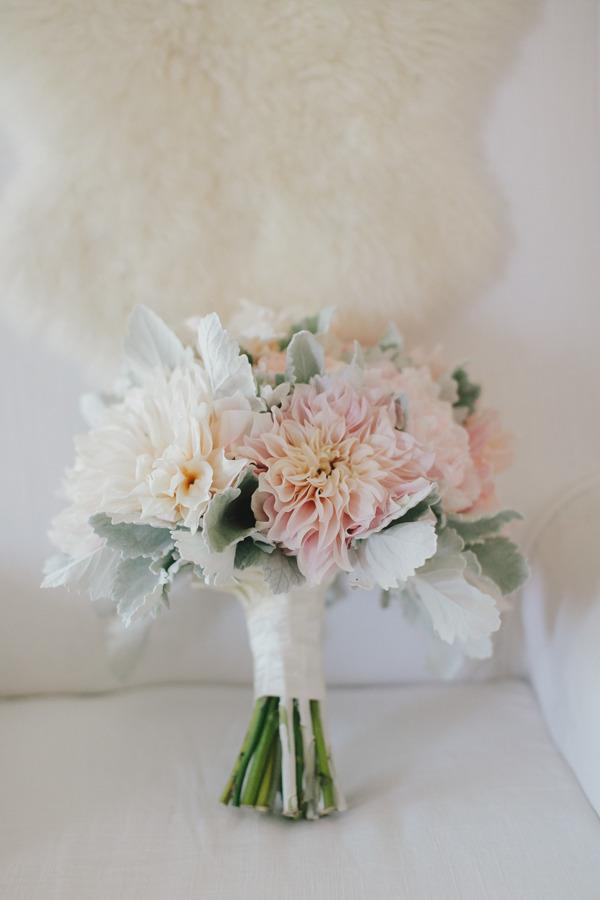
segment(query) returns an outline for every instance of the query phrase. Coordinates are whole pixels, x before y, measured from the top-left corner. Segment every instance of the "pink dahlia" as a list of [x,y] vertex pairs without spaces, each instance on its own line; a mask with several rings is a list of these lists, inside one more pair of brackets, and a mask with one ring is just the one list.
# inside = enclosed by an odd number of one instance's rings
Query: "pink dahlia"
[[397,429],[397,409],[393,399],[372,403],[367,392],[334,375],[313,378],[311,383],[298,385],[283,406],[264,416],[259,432],[245,441],[239,452],[253,462],[259,483],[253,498],[253,508],[259,526],[267,538],[296,556],[300,571],[311,583],[321,583],[339,569],[350,571],[349,546],[354,538],[364,537],[382,528],[428,493],[432,485],[428,473],[433,460],[413,436]]
[[455,421],[451,404],[440,397],[440,387],[433,379],[427,367],[408,367],[399,372],[393,364],[386,364],[368,369],[367,376],[374,393],[393,391],[404,396],[407,402],[407,414],[405,427],[435,459],[429,475],[437,482],[440,495],[445,509],[452,514],[470,509],[480,496],[482,487],[480,477],[470,451],[469,435],[463,426]]
[[465,426],[469,439],[470,453],[481,484],[479,497],[468,511],[472,513],[493,510],[497,505],[494,476],[509,467],[512,461],[512,437],[507,431],[503,430],[498,412],[492,409],[487,409],[469,416],[465,422]]

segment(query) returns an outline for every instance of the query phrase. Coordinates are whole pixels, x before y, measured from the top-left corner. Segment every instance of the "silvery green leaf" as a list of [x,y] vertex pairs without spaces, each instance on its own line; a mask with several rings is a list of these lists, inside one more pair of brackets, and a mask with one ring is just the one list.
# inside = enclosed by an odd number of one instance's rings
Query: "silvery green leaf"
[[209,551],[205,535],[200,531],[193,533],[186,529],[177,529],[172,532],[172,536],[175,544],[176,549],[182,560],[202,567],[205,554]]
[[466,646],[481,646],[481,642],[500,627],[500,617],[494,598],[471,585],[465,578],[464,573],[466,562],[460,555],[440,554],[429,561],[407,584],[407,590],[422,603],[431,618],[433,628],[441,639],[451,644],[457,641]]
[[249,399],[256,399],[256,386],[248,357],[240,353],[239,345],[227,332],[223,327],[217,314],[212,313],[199,319],[197,330],[197,347],[207,373],[213,394],[214,399],[230,397],[237,393]]
[[520,520],[523,518],[521,514],[513,510],[504,510],[490,516],[485,516],[473,519],[451,516],[448,517],[448,525],[457,531],[467,544],[475,541],[479,541],[489,536],[498,532],[508,523],[515,520]]
[[380,349],[385,350],[393,349],[402,351],[404,346],[404,341],[395,323],[389,321],[385,332],[381,339],[378,342]]
[[369,588],[377,585],[384,589],[398,588],[436,552],[437,541],[435,527],[431,521],[420,521],[396,524],[363,540],[357,540],[351,554],[351,562],[353,566],[352,581],[360,587]]
[[[173,552],[168,552],[165,556],[154,559],[148,559],[150,571],[157,575],[161,573],[162,570],[166,571],[169,577],[169,581],[172,581],[182,565],[182,559]],[[175,549],[173,542],[173,550]]]
[[389,323],[386,332],[375,347],[371,348],[367,353],[367,360],[372,361],[386,359],[393,363],[399,369],[410,364],[410,360],[405,351],[403,339],[394,323]]
[[203,524],[203,531],[209,547],[214,552],[221,552],[231,544],[241,541],[255,530],[256,524],[255,519],[251,506],[251,498],[258,484],[258,479],[248,470],[242,477],[237,486],[227,488],[213,497],[204,515]]
[[462,554],[466,564],[465,571],[469,573],[474,577],[479,578],[482,574],[481,567],[477,558],[470,550],[465,549]]
[[133,310],[130,316],[124,343],[124,351],[127,364],[138,380],[143,381],[150,374],[162,369],[171,370],[177,366],[185,364],[191,357],[190,352],[186,350],[180,340],[156,314],[144,305],[138,305]]
[[235,568],[241,570],[254,566],[258,566],[262,565],[265,555],[274,552],[275,548],[271,545],[267,545],[256,541],[251,537],[247,537],[237,544],[235,552]]
[[145,524],[113,523],[107,515],[101,513],[91,517],[90,524],[96,533],[105,540],[108,547],[119,552],[123,558],[147,557],[157,559],[165,555],[173,546],[173,540],[169,529],[158,528]]
[[295,558],[284,554],[280,550],[276,550],[270,554],[265,556],[261,566],[265,580],[274,594],[286,593],[293,588],[304,583],[304,579],[300,572]]
[[475,555],[481,567],[482,573],[493,581],[504,595],[510,594],[522,586],[529,574],[527,563],[515,544],[504,536],[492,536],[481,542],[471,544],[469,548]]
[[455,529],[449,527],[445,527],[439,531],[437,550],[435,559],[431,561],[432,566],[442,556],[453,556],[461,553],[464,549],[464,541]]
[[164,588],[168,581],[168,573],[163,569],[157,574],[150,569],[150,561],[142,557],[130,559],[124,559],[119,562],[114,579],[112,596],[117,606],[117,612],[127,626],[135,616],[148,615],[155,615],[160,607],[164,602]]
[[504,599],[502,593],[497,584],[488,577],[483,574],[479,561],[474,553],[470,549],[465,549],[462,554],[466,564],[465,571],[465,578],[472,585],[493,598],[500,613],[508,609],[509,605]]
[[307,331],[314,335],[327,333],[330,329],[332,320],[335,313],[335,307],[326,307],[318,313],[306,316],[293,324],[286,336],[281,339],[280,344],[281,349],[286,349],[294,335],[302,331]]
[[288,346],[286,355],[287,357],[286,376],[289,381],[294,383],[308,383],[312,377],[324,373],[324,352],[322,347],[315,337],[308,331],[300,331],[293,336]]
[[65,556],[55,556],[48,561],[44,569],[45,576],[42,582],[42,588],[50,588],[64,586],[68,588],[73,587],[79,591],[87,593],[92,601],[96,601],[107,598],[112,595],[113,582],[120,559],[119,554],[104,545],[82,558],[76,559]]
[[464,408],[470,413],[474,412],[476,404],[481,392],[481,387],[471,381],[466,371],[463,367],[459,367],[451,374],[456,383],[458,396],[454,404],[455,408]]
[[203,532],[199,531],[195,533],[182,530],[173,531],[176,546],[182,560],[186,563],[191,563],[199,569],[199,573],[206,585],[226,587],[231,586],[234,582],[234,572],[235,558],[237,543],[232,543],[218,553],[211,549]]

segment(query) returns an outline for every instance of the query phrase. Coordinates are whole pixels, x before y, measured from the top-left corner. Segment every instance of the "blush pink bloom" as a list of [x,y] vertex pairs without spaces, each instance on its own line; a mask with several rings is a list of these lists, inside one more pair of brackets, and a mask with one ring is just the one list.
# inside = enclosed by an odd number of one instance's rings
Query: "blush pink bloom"
[[260,483],[252,501],[259,527],[267,538],[297,557],[299,569],[311,583],[320,583],[333,575],[337,568],[350,572],[349,547],[354,538],[363,537],[381,528],[398,515],[403,504],[409,505],[410,497],[427,493],[431,485],[427,475],[433,460],[432,455],[424,451],[414,437],[397,429],[397,410],[393,399],[372,403],[366,391],[354,387],[340,376],[315,377],[310,384],[299,384],[282,406],[265,415],[254,435],[238,451],[253,462]]
[[367,378],[374,394],[394,392],[405,396],[407,403],[406,429],[434,458],[434,463],[429,475],[436,480],[445,511],[452,513],[462,512],[471,508],[480,496],[482,485],[477,468],[471,456],[469,436],[464,427],[455,421],[451,404],[440,397],[440,387],[433,379],[428,367],[407,367],[399,371],[390,362],[367,369]]
[[479,512],[490,512],[498,506],[495,489],[494,476],[503,471],[511,465],[513,453],[512,436],[502,428],[499,415],[494,409],[488,409],[470,416],[464,421],[469,440],[470,453],[481,484],[480,495],[468,511],[472,513]]

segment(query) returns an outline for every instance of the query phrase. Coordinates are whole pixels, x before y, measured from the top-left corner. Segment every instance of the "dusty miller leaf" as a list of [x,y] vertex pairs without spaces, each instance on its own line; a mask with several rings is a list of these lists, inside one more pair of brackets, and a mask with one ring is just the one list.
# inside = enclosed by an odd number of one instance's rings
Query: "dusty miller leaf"
[[466,646],[476,646],[500,627],[500,619],[494,598],[480,590],[465,579],[467,561],[457,549],[460,545],[451,536],[439,553],[432,558],[408,581],[406,592],[413,600],[420,602],[430,616],[434,630],[443,641],[451,644],[457,641]]
[[165,555],[173,546],[173,540],[169,529],[158,528],[145,524],[113,523],[107,515],[101,513],[91,517],[90,524],[96,533],[106,541],[106,545],[112,549],[119,552],[123,558],[147,557],[157,559]]
[[264,554],[264,559],[261,566],[265,580],[274,594],[285,593],[295,587],[304,583],[304,579],[299,570],[295,558],[284,554],[280,550],[276,550],[268,555]]
[[398,588],[424,564],[436,551],[437,538],[434,524],[427,521],[417,521],[408,523],[401,522],[372,535],[364,540],[356,541],[351,557],[353,566],[352,581],[362,587],[371,588],[376,584],[385,589]]
[[474,412],[477,401],[481,393],[481,387],[470,381],[468,374],[464,368],[460,367],[452,372],[452,377],[456,382],[458,397],[453,406],[459,408],[466,408],[471,414]]
[[479,541],[489,536],[498,532],[508,523],[515,520],[520,520],[523,518],[521,514],[513,510],[504,510],[490,516],[485,516],[475,519],[469,519],[453,516],[448,516],[448,525],[457,531],[467,544],[475,541]]
[[52,557],[47,563],[44,569],[45,576],[42,582],[42,588],[51,588],[63,586],[87,593],[92,601],[96,601],[108,598],[112,595],[113,582],[120,559],[119,554],[107,547],[103,546],[82,558],[74,559],[63,555]]
[[275,548],[271,545],[268,545],[254,541],[251,537],[247,537],[237,544],[235,555],[235,568],[241,570],[254,566],[262,566],[266,556],[273,552]]
[[287,358],[286,375],[289,382],[308,383],[312,377],[323,373],[324,367],[324,352],[322,347],[313,335],[307,331],[301,331],[293,336],[287,349]]
[[112,598],[117,606],[117,612],[125,624],[129,624],[137,613],[151,615],[155,614],[164,601],[164,587],[168,581],[168,573],[163,569],[157,574],[151,570],[149,560],[142,557],[120,560],[114,579]]
[[529,574],[527,563],[516,545],[505,536],[492,536],[481,542],[470,544],[469,549],[477,558],[483,575],[491,579],[504,595],[510,594],[522,586]]
[[239,393],[250,399],[256,398],[256,387],[250,363],[247,355],[241,354],[239,346],[223,327],[217,314],[212,313],[201,318],[198,324],[197,343],[199,352],[207,372],[214,398],[227,398]]
[[127,363],[133,374],[142,381],[149,375],[154,375],[157,370],[164,369],[170,370],[183,364],[192,357],[177,337],[155,313],[144,305],[137,305],[131,313],[124,342],[124,351]]
[[256,525],[254,515],[251,508],[251,498],[258,484],[258,480],[251,472],[247,472],[237,486],[228,488],[216,495],[210,503],[205,513],[203,521],[203,531],[210,549],[214,552],[221,552],[232,543],[240,541],[252,533]]

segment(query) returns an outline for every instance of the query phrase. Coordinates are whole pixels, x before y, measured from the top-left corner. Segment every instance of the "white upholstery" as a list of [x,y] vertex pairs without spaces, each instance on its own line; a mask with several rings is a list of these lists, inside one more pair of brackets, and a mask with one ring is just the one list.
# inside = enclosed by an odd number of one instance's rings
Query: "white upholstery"
[[595,479],[588,479],[557,499],[556,507],[549,516],[531,550],[532,577],[525,591],[524,618],[530,674],[553,737],[576,773],[590,800],[600,814],[600,563],[598,543],[600,532],[600,471]]
[[[528,516],[524,537],[540,532],[532,551],[533,577],[524,597],[525,641],[514,615],[493,663],[468,673],[470,677],[529,673],[540,704],[524,680],[418,687],[413,683],[428,677],[423,640],[394,609],[383,612],[360,594],[328,612],[326,666],[329,683],[380,685],[331,691],[329,709],[337,765],[352,808],[336,821],[291,824],[219,807],[215,798],[238,748],[251,703],[249,687],[177,686],[176,681],[244,682],[250,676],[250,659],[241,613],[232,602],[183,590],[153,633],[133,683],[148,686],[100,696],[15,697],[0,701],[0,898],[8,900],[254,900],[597,900],[600,895],[600,822],[577,782],[600,810],[600,590],[597,555],[600,491],[586,477],[597,470],[600,432],[597,409],[600,258],[600,160],[596,8],[590,0],[545,0],[511,77],[499,92],[487,134],[492,165],[508,198],[516,237],[511,262],[496,289],[451,323],[430,323],[430,341],[443,340],[452,356],[465,358],[519,438],[516,465],[504,481],[503,498]],[[101,624],[85,601],[58,592],[41,594],[38,587],[49,517],[60,505],[54,494],[78,421],[75,404],[82,385],[76,368],[4,330],[0,334],[0,487],[2,523],[0,546],[0,695],[110,690],[118,685],[106,662]],[[576,480],[580,493],[564,492]]]
[[219,806],[215,800],[237,751],[252,699],[248,689],[182,686],[159,687],[90,698],[41,698],[0,704],[0,896],[9,900],[276,900],[547,900],[597,900],[600,882],[599,823],[570,771],[555,751],[528,685],[517,680],[489,684],[414,688],[332,690],[328,710],[338,772],[348,794],[350,812],[336,819],[295,823]]

